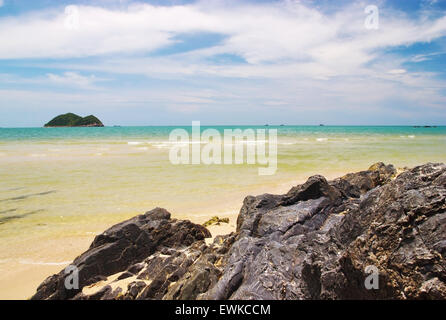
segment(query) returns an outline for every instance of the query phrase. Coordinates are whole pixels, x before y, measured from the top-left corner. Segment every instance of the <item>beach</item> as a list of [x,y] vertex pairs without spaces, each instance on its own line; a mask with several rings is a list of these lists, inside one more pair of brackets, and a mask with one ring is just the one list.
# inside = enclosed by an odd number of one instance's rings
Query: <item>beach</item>
[[[25,299],[30,297],[45,278],[59,271],[88,248],[94,237],[112,225],[157,207],[167,208],[175,219],[185,219],[201,224],[214,216],[229,217],[229,223],[210,227],[211,235],[226,234],[236,228],[236,219],[245,196],[267,193],[285,193],[294,185],[305,182],[310,175],[321,174],[330,179],[352,172],[366,169],[375,162],[392,163],[396,168],[409,167],[428,162],[446,162],[446,128],[383,127],[299,126],[269,126],[268,129],[278,129],[278,171],[272,176],[258,176],[258,165],[173,165],[168,157],[171,146],[168,140],[169,133],[176,127],[116,127],[94,128],[0,128],[0,299]],[[214,127],[220,131],[232,127]]]

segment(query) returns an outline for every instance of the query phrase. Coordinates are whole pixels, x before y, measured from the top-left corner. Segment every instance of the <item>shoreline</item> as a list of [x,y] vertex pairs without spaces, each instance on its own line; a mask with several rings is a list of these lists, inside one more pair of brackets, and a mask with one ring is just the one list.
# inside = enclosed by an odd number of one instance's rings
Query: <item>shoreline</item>
[[[97,234],[108,228],[114,224],[107,224],[102,227],[96,226],[100,230],[93,234],[76,237],[66,243],[70,252],[76,252],[75,254],[65,255],[60,260],[48,261],[43,257],[38,261],[30,261],[23,263],[26,259],[14,263],[16,267],[6,273],[6,277],[0,280],[0,286],[2,289],[0,293],[0,299],[28,299],[35,291],[38,285],[47,277],[63,268],[62,261],[71,261],[87,249]],[[236,222],[244,198],[250,195],[260,195],[264,193],[273,194],[283,194],[289,191],[293,187],[306,181],[306,178],[290,178],[287,182],[282,181],[272,188],[269,186],[253,188],[253,192],[249,192],[239,196],[240,200],[235,199],[225,209],[215,210],[208,214],[204,213],[199,215],[187,214],[172,212],[172,218],[189,220],[200,225],[213,216],[230,219],[228,224],[224,223],[207,227],[213,237],[207,238],[205,241],[209,246],[217,236],[226,235],[236,230]],[[348,169],[342,172],[337,171],[326,175],[327,181],[342,176],[352,171]],[[57,245],[57,240],[53,245]]]
[[[8,261],[8,265],[14,263],[16,268],[9,268],[0,277],[0,299],[13,300],[18,299],[23,300],[28,299],[34,294],[37,287],[45,278],[57,272],[70,263],[61,266],[60,261],[49,261],[42,257],[41,262],[22,263],[27,260],[24,258],[19,261]],[[304,178],[298,180],[291,178],[286,182],[282,182],[274,188],[263,187],[261,188],[253,188],[253,191],[240,196],[241,200],[234,199],[225,209],[215,210],[208,214],[204,213],[197,215],[172,212],[172,218],[189,220],[200,225],[214,216],[222,218],[228,217],[230,219],[229,223],[222,223],[219,225],[213,225],[206,227],[211,233],[212,237],[205,239],[206,243],[209,244],[218,236],[225,235],[235,231],[237,218],[244,198],[250,195],[257,195],[263,193],[255,191],[263,191],[274,194],[278,194],[286,192],[295,185],[304,182]],[[96,233],[77,237],[71,241],[66,242],[71,252],[77,253],[63,256],[63,261],[71,261],[87,249],[95,237],[106,229],[119,222],[104,225],[101,227],[97,226],[98,231]],[[0,260],[0,268],[2,263]],[[138,215],[144,212],[133,215]]]
[[[431,163],[400,171],[393,166],[377,163],[363,171],[350,173],[331,181],[319,175],[312,176],[304,183],[293,187],[285,194],[249,196],[244,201],[237,220],[238,232],[228,234],[226,228],[219,229],[226,234],[206,242],[211,235],[208,229],[191,221],[174,219],[166,209],[157,208],[113,226],[95,238],[88,250],[71,263],[81,275],[79,289],[74,290],[63,286],[65,276],[63,270],[43,282],[32,299],[120,300],[159,299],[259,299],[350,299],[352,294],[358,299],[395,299],[446,298],[446,284],[423,267],[427,253],[435,266],[440,268],[444,222],[443,213],[438,207],[439,202],[444,204],[446,169],[445,163]],[[392,280],[383,283],[387,290],[375,291],[365,290],[362,286],[370,262]],[[390,272],[395,266],[406,271],[401,275]],[[312,291],[314,280],[321,284],[321,291]],[[410,212],[417,215],[417,219],[408,219]],[[403,209],[389,211],[389,206]],[[399,255],[406,259],[395,259]]]

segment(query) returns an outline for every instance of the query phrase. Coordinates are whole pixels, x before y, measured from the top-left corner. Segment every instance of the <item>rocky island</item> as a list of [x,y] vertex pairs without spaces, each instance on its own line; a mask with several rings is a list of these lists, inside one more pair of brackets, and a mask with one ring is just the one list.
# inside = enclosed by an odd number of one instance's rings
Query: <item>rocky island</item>
[[66,113],[68,114],[63,114],[56,117],[51,120],[51,121],[44,125],[44,127],[105,127],[102,123],[96,116],[90,115],[85,117],[81,117],[73,113]]
[[[89,249],[72,262],[79,272],[79,289],[67,289],[64,284],[65,276],[64,270],[46,279],[38,288],[32,299],[280,299],[446,299],[446,165],[430,163],[399,172],[391,165],[377,163],[365,171],[354,173],[329,181],[318,175],[310,177],[305,183],[291,188],[288,193],[281,195],[266,194],[246,197],[238,217],[236,231],[230,234],[216,237],[208,246],[204,240],[212,235],[205,227],[188,221],[173,219],[166,209],[157,208],[114,226],[95,238]],[[377,269],[379,282],[375,288],[366,288],[365,283],[371,267]]]

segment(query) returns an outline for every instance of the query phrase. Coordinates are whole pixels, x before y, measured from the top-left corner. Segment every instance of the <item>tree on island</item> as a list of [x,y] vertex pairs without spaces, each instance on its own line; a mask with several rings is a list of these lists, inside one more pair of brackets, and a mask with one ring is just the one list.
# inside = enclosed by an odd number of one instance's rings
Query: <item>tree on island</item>
[[46,127],[104,127],[103,123],[95,116],[91,115],[85,117],[81,117],[73,113],[68,113],[61,115],[57,116],[43,126]]

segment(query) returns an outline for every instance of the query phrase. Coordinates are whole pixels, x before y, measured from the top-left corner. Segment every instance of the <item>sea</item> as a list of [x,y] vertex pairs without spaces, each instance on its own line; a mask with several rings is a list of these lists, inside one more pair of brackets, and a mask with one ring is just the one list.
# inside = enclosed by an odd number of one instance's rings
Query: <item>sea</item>
[[[202,223],[213,216],[230,217],[230,227],[235,228],[237,214],[246,196],[267,193],[286,193],[292,186],[304,182],[311,175],[320,174],[330,179],[352,172],[366,169],[372,164],[380,161],[398,168],[411,167],[428,162],[446,162],[446,127],[379,126],[202,126],[200,130],[215,129],[223,135],[225,129],[277,130],[277,169],[273,175],[259,175],[258,169],[262,164],[173,164],[169,157],[172,146],[169,136],[172,131],[179,128],[191,132],[190,126],[107,127],[99,128],[0,128],[0,299],[27,299],[34,293],[36,288],[47,276],[59,271],[77,256],[86,250],[95,236],[114,224],[157,207],[163,207],[172,213],[172,217]],[[245,143],[262,143],[256,140]]]

